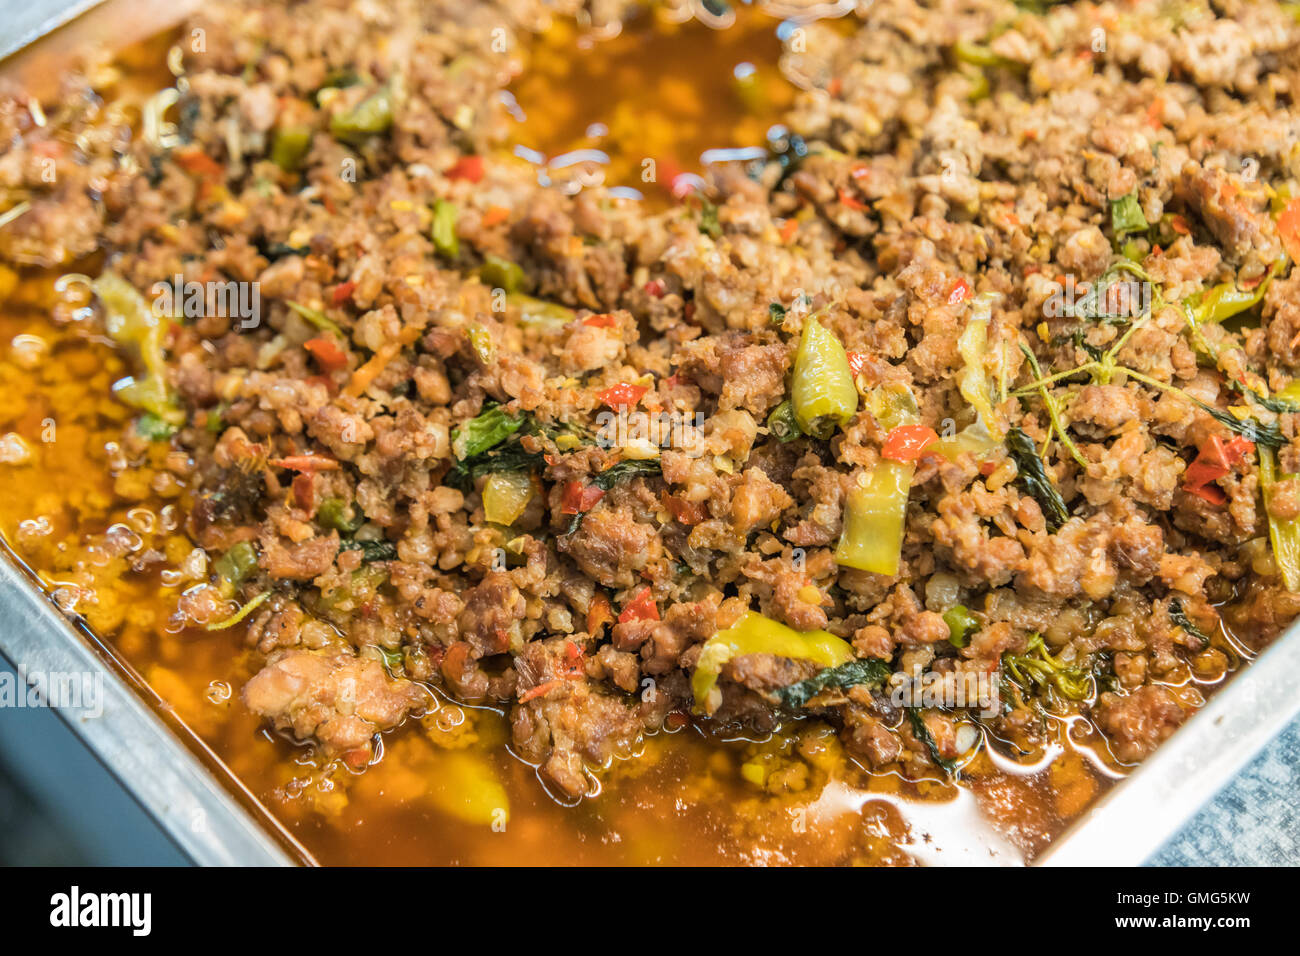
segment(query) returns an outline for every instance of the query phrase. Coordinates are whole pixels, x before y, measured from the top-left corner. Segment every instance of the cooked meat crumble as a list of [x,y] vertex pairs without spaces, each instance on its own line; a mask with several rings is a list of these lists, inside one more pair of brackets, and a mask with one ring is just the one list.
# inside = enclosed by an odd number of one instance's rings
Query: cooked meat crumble
[[[148,106],[175,130],[144,137],[84,79],[72,78],[43,126],[19,98],[0,99],[0,188],[29,206],[0,229],[0,263],[94,272],[81,303],[134,362],[134,382],[118,394],[140,414],[121,442],[128,462],[161,441],[209,573],[179,601],[190,626],[245,625],[260,672],[243,688],[243,702],[277,728],[362,768],[377,737],[426,707],[428,687],[508,711],[515,752],[571,797],[588,793],[591,773],[680,715],[765,729],[803,713],[824,719],[863,765],[912,777],[954,773],[981,738],[964,731],[979,720],[1002,746],[1032,750],[1046,713],[1089,717],[1121,764],[1143,760],[1202,703],[1187,674],[1225,666],[1230,633],[1261,647],[1300,611],[1300,438],[1300,303],[1289,257],[1300,254],[1299,29],[1290,8],[1271,3],[1166,4],[1055,4],[1030,12],[1002,0],[875,0],[853,24],[810,23],[798,68],[807,81],[764,160],[716,167],[705,189],[664,210],[598,187],[567,195],[503,149],[512,49],[535,24],[541,3],[237,3],[207,9],[184,27],[178,102]],[[992,700],[899,706],[899,678],[992,682]],[[175,276],[206,290],[199,313],[150,318],[150,296]],[[220,283],[255,283],[258,315],[220,307]],[[556,11],[608,22],[633,8],[572,0]]]

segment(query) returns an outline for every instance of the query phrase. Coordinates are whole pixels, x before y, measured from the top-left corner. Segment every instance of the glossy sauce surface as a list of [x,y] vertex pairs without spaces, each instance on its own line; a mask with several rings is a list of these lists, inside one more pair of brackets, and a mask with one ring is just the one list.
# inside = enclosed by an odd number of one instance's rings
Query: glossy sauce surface
[[[0,272],[0,456],[6,494],[0,497],[0,531],[64,610],[78,614],[162,701],[161,708],[175,717],[322,863],[408,864],[703,863],[1007,863],[1033,857],[1121,773],[1084,719],[1047,717],[1055,744],[1014,759],[1006,742],[984,747],[962,772],[962,784],[870,774],[848,759],[831,728],[806,720],[759,741],[691,725],[646,739],[642,751],[597,772],[600,795],[566,807],[543,785],[534,769],[509,753],[507,719],[496,711],[466,708],[431,690],[436,707],[385,737],[378,761],[361,774],[320,762],[310,749],[269,734],[239,701],[238,690],[252,672],[239,628],[215,632],[179,628],[172,619],[195,548],[181,530],[189,492],[159,467],[170,450],[156,442],[142,459],[128,461],[118,441],[132,414],[111,397],[111,385],[128,371],[105,340],[93,333],[74,286],[58,291],[55,275]],[[778,74],[777,20],[743,10],[738,24],[720,33],[698,23],[634,25],[615,38],[595,40],[560,22],[526,56],[524,73],[511,87],[521,117],[515,142],[549,174],[569,167],[554,160],[576,150],[600,150],[609,160],[592,163],[607,184],[633,187],[653,202],[668,202],[667,183],[700,168],[705,149],[758,147],[794,91]],[[469,777],[505,788],[509,816],[469,824],[462,810]],[[151,76],[141,65],[166,47],[153,42],[129,59],[138,76]],[[1182,688],[1195,698],[1221,674]],[[647,157],[657,164],[654,184],[641,178]]]

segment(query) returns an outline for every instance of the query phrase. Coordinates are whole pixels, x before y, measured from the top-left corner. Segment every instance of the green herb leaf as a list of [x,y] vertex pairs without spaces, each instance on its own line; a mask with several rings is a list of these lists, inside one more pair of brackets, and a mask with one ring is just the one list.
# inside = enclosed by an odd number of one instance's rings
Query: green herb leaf
[[607,491],[622,482],[639,476],[644,477],[660,476],[661,472],[661,465],[658,459],[639,460],[635,459],[628,459],[619,462],[594,477],[592,484],[602,490]]
[[493,405],[454,430],[452,434],[452,451],[461,462],[476,457],[499,444],[522,427],[526,416],[508,414],[498,405]]
[[1002,660],[1004,672],[1025,692],[1053,689],[1063,697],[1077,701],[1086,699],[1091,689],[1091,672],[1089,668],[1076,664],[1066,664],[1049,653],[1040,634],[1035,633],[1029,636],[1024,654],[1003,653]]
[[1273,449],[1279,449],[1287,442],[1276,423],[1266,424],[1253,417],[1238,419],[1229,412],[1209,405],[1197,399],[1192,400],[1213,418],[1232,431],[1242,435],[1252,442]]
[[1044,465],[1038,454],[1034,443],[1020,427],[1013,427],[1008,430],[1006,442],[1010,454],[1017,466],[1016,483],[1039,504],[1049,529],[1054,532],[1069,519],[1069,512],[1057,489],[1048,476]]
[[824,669],[814,676],[779,689],[775,692],[784,706],[793,709],[803,708],[813,698],[827,689],[840,689],[858,685],[879,685],[884,683],[893,671],[888,662],[878,658],[853,659],[841,665]]
[[1173,623],[1180,627],[1191,636],[1197,638],[1201,643],[1202,647],[1208,647],[1211,639],[1187,616],[1181,600],[1175,596],[1170,602],[1168,609],[1169,617]]
[[343,338],[344,336],[341,328],[326,316],[321,310],[308,307],[294,301],[286,301],[287,306],[310,324],[323,331],[329,332]]
[[705,199],[701,199],[701,211],[699,225],[700,232],[716,239],[721,236],[722,231],[718,217],[718,209],[717,205]]
[[386,540],[369,541],[345,540],[340,543],[340,551],[357,550],[361,551],[363,563],[397,560],[398,556],[396,545]]
[[932,760],[949,775],[955,774],[957,770],[957,761],[942,756],[932,735],[925,723],[920,708],[910,707],[907,710],[914,735],[924,743]]
[[1117,239],[1121,236],[1130,233],[1143,232],[1148,229],[1148,225],[1139,203],[1136,191],[1128,194],[1110,202],[1113,237]]
[[163,441],[168,439],[178,431],[178,426],[163,420],[153,413],[146,412],[136,420],[135,427],[138,434],[150,441]]

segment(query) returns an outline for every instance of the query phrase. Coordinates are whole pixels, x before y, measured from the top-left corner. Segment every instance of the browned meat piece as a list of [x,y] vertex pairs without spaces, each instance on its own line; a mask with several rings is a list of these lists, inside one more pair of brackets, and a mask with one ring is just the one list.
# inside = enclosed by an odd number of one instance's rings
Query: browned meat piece
[[426,692],[406,680],[390,680],[380,662],[358,658],[346,650],[315,652],[295,650],[274,656],[243,688],[243,701],[250,710],[270,720],[277,729],[291,732],[298,740],[316,739],[329,754],[340,754],[366,746],[375,732],[393,728],[412,710],[423,706]]
[[1096,715],[1098,726],[1106,733],[1115,757],[1124,762],[1137,762],[1148,756],[1181,725],[1187,715],[1167,688],[1159,685],[1147,684],[1126,695],[1109,692],[1102,694],[1097,704]]

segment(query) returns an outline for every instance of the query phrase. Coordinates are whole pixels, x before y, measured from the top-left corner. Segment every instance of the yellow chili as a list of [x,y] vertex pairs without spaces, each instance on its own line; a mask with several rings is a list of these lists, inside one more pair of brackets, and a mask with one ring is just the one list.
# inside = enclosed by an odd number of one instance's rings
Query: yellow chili
[[836,425],[847,425],[857,410],[858,396],[845,349],[833,333],[827,330],[811,316],[804,326],[795,359],[792,377],[791,398],[796,419],[803,432],[820,439],[830,438]]
[[841,639],[823,630],[800,632],[756,612],[748,611],[735,625],[716,634],[705,643],[692,678],[692,689],[697,713],[709,713],[716,705],[710,706],[709,700],[722,669],[733,657],[761,653],[814,662],[824,668],[838,666],[854,658],[851,646]]

